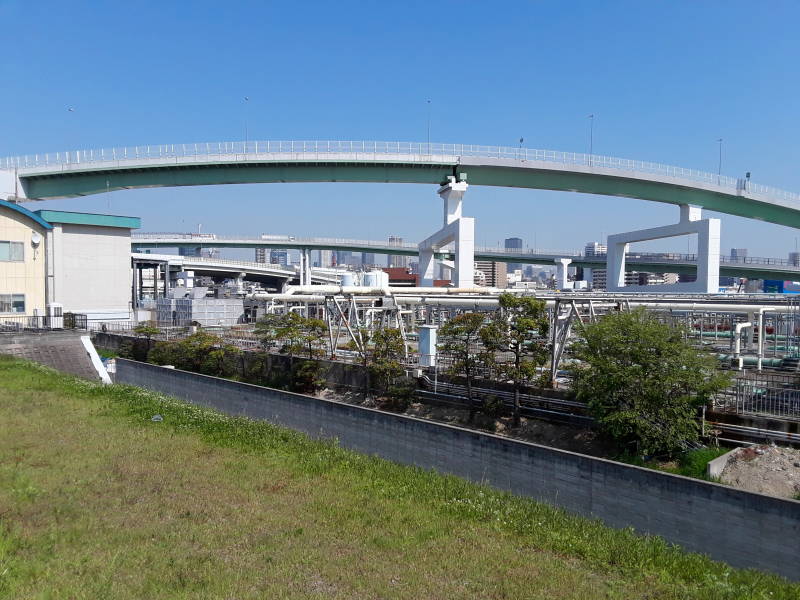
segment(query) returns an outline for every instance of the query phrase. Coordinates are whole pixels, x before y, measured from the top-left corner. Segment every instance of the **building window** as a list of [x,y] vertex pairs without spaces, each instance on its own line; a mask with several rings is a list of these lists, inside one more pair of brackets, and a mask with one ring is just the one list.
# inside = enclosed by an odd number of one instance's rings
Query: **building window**
[[8,261],[19,262],[24,261],[24,243],[20,242],[0,241],[0,261],[10,262]]
[[25,294],[0,294],[0,313],[16,313],[25,314]]

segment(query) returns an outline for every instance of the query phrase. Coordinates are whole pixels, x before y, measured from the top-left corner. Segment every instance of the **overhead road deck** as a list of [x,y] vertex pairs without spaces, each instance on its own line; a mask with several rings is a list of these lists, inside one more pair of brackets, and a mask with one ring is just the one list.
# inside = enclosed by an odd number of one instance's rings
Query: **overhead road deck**
[[[156,264],[169,265],[174,270],[193,271],[197,274],[218,277],[234,277],[242,273],[246,274],[249,279],[270,279],[284,281],[293,281],[298,279],[298,270],[292,267],[286,269],[280,265],[214,258],[185,256],[163,254],[131,253],[133,263],[139,265],[152,265]],[[312,283],[327,284],[338,283],[340,277],[336,274],[322,269],[312,268]]]
[[[169,233],[133,233],[131,245],[135,248],[188,248],[197,247],[260,248],[337,250],[395,255],[418,256],[417,244],[337,238],[315,238],[288,236],[276,236],[256,237],[236,236],[226,237],[213,234]],[[502,262],[552,265],[558,258],[571,258],[573,266],[600,269],[606,269],[606,254],[588,256],[573,250],[566,251],[548,250],[483,248],[475,247],[475,259]],[[800,279],[800,265],[794,264],[785,259],[750,257],[735,259],[721,256],[720,275],[725,276],[767,279]],[[696,255],[686,254],[629,252],[626,261],[626,269],[653,272],[692,273],[696,268]],[[437,258],[451,259],[452,255],[448,253],[440,253]]]
[[290,182],[369,182],[441,184],[450,174],[467,179],[470,185],[556,190],[625,197],[673,204],[698,206],[715,211],[800,228],[800,195],[738,178],[656,163],[604,156],[534,149],[437,143],[350,141],[250,141],[154,145],[29,155],[0,159],[0,197],[21,200],[65,198],[133,188],[230,184]]

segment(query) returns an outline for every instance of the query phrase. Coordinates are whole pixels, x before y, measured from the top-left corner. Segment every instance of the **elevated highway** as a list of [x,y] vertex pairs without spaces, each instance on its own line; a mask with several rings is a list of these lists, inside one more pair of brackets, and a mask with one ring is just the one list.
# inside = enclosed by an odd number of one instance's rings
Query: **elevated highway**
[[[418,256],[418,244],[406,243],[398,244],[381,241],[359,240],[339,238],[310,238],[290,236],[276,236],[254,237],[240,236],[228,237],[211,234],[171,233],[133,233],[132,248],[192,248],[196,247],[213,248],[259,248],[337,250],[395,255]],[[551,265],[559,258],[570,258],[574,266],[599,269],[606,268],[606,255],[587,256],[576,250],[567,251],[528,249],[504,249],[475,247],[475,260]],[[751,257],[736,259],[721,256],[720,275],[725,276],[765,279],[783,279],[800,280],[800,266],[784,259]],[[689,273],[695,271],[697,256],[689,254],[630,252],[626,260],[626,269],[653,272]],[[452,254],[442,252],[437,258],[452,259]]]
[[[248,280],[261,282],[279,288],[284,284],[299,281],[299,270],[293,267],[286,268],[276,265],[253,262],[213,258],[144,253],[132,252],[132,260],[135,265],[144,266],[160,264],[168,268],[173,272],[180,271],[193,271],[198,275],[220,278],[228,278],[235,279],[243,272]],[[311,282],[317,284],[339,284],[339,276],[331,270],[312,268],[311,273]]]
[[22,201],[72,197],[133,188],[253,183],[298,182],[372,182],[440,184],[453,175],[474,185],[556,190],[632,198],[681,205],[693,205],[715,211],[800,228],[800,195],[755,183],[746,178],[735,178],[685,168],[629,159],[545,150],[458,144],[431,144],[411,142],[337,141],[251,141],[153,145],[38,154],[0,159],[0,197]]

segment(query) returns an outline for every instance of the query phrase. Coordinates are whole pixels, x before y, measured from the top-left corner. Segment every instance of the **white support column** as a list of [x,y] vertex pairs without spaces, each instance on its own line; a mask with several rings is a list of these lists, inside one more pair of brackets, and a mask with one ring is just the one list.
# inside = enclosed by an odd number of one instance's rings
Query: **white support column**
[[310,249],[306,248],[302,248],[300,251],[300,258],[299,275],[300,285],[311,285],[311,274]]
[[438,231],[419,244],[419,258],[420,286],[432,287],[436,276],[435,254],[453,243],[455,258],[452,271],[452,282],[457,287],[472,287],[474,283],[474,219],[461,216],[463,195],[469,187],[465,180],[458,181],[455,176],[448,176],[448,183],[441,186],[437,192],[443,201],[443,227]]
[[457,230],[455,241],[455,272],[452,280],[455,287],[465,288],[466,287],[474,287],[474,236],[475,222],[474,218],[469,218],[463,217],[456,220]]
[[558,289],[563,290],[569,289],[568,274],[568,267],[572,260],[568,258],[560,258],[555,260],[557,267],[556,281]]
[[444,216],[443,225],[445,226],[462,217],[462,206],[463,196],[468,188],[466,181],[456,181],[455,176],[448,176],[448,183],[441,186],[437,192],[443,201]]
[[[698,293],[717,293],[719,288],[720,236],[720,219],[702,219],[701,208],[682,204],[680,208],[680,221],[676,224],[609,236],[607,244],[607,291]],[[634,286],[625,286],[626,255],[630,243],[696,234],[698,238],[697,265],[697,276],[695,282],[663,285]]]
[[419,254],[419,264],[418,268],[420,276],[420,281],[419,285],[423,287],[433,287],[435,278],[435,263],[433,250],[429,248],[424,249],[420,247]]

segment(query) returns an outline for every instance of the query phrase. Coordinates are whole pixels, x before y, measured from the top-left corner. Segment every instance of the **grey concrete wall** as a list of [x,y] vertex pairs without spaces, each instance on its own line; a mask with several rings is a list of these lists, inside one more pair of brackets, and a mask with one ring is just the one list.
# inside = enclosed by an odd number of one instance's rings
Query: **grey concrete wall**
[[61,371],[92,380],[101,379],[81,339],[87,332],[75,331],[47,331],[41,332],[0,333],[0,354],[7,354],[39,363]]
[[613,527],[632,527],[642,533],[656,534],[691,551],[701,552],[739,567],[753,567],[775,572],[796,580],[800,579],[800,502],[774,498],[700,481],[409,417],[226,380],[124,360],[117,361],[116,381],[141,386],[231,414],[265,420],[323,438],[337,438],[343,447],[406,464],[435,469],[558,506],[580,515],[599,518]]

